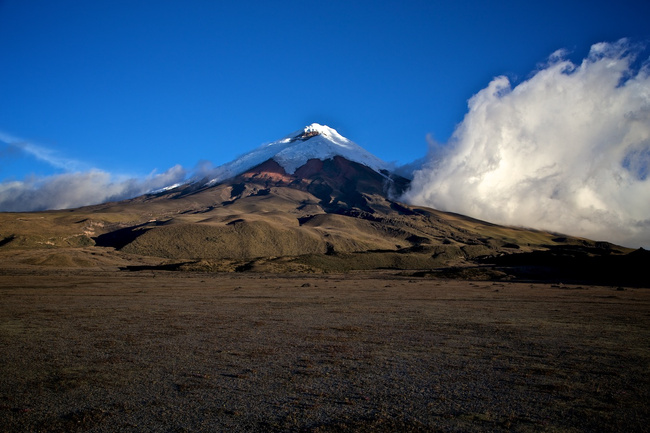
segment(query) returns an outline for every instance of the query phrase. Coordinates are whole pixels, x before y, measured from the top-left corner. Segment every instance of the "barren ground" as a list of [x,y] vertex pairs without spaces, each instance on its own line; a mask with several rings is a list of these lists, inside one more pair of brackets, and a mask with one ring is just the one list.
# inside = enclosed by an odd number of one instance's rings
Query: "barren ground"
[[41,270],[37,272],[23,269],[0,274],[0,431],[182,432],[187,431],[600,431],[648,431],[650,416],[650,289],[513,283],[472,282],[405,278],[386,273],[313,276],[291,275],[180,273],[157,271]]

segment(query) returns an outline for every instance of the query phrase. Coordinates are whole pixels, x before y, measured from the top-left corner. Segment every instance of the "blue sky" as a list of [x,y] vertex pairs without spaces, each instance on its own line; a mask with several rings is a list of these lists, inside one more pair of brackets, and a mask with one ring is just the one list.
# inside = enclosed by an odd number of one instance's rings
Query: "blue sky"
[[[90,167],[126,175],[147,175],[153,170],[163,171],[177,163],[190,169],[201,159],[219,165],[267,141],[271,141],[312,122],[327,124],[383,159],[405,164],[426,154],[428,133],[444,143],[467,111],[467,100],[495,76],[505,74],[515,80],[525,78],[556,49],[565,48],[578,58],[584,56],[592,43],[628,38],[649,39],[648,2],[563,2],[305,1],[285,2],[215,1],[132,1],[0,0],[0,132],[34,143],[59,157],[77,161],[76,170]],[[3,154],[0,166],[0,181],[64,171],[24,153]]]
[[374,1],[242,1],[0,0],[0,185],[59,174],[101,172],[113,179],[150,178],[179,165],[189,173],[204,159],[218,165],[313,122],[325,123],[386,161],[406,164],[427,154],[427,135],[444,145],[468,111],[468,101],[498,76],[506,76],[514,86],[531,78],[557,49],[565,49],[565,58],[579,65],[594,44],[626,38],[641,45],[650,42],[650,4],[646,1]]

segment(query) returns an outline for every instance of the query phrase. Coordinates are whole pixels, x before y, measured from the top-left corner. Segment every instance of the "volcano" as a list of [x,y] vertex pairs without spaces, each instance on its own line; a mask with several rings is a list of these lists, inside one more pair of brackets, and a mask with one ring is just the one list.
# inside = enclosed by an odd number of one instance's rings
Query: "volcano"
[[270,188],[290,188],[310,193],[317,199],[322,211],[335,214],[343,209],[356,209],[372,212],[371,199],[367,196],[397,197],[405,191],[409,184],[409,180],[390,172],[389,165],[346,138],[333,129],[319,124],[312,124],[270,144],[264,145],[215,170],[214,177],[171,188],[165,188],[159,191],[166,197],[182,196],[224,184],[230,184],[236,193],[247,184],[255,185],[270,193]]
[[610,244],[537,230],[501,226],[460,215],[399,202],[399,197],[409,188],[409,180],[392,172],[388,164],[327,126],[312,124],[272,143],[263,145],[216,169],[207,177],[156,191],[133,199],[68,210],[0,215],[0,255],[18,266],[118,266],[122,269],[136,270],[150,268],[208,271],[321,272],[342,272],[354,270],[392,269],[427,275],[445,275],[466,278],[510,278],[514,271],[531,278],[557,276],[558,265],[549,272],[548,257],[562,257],[561,274],[574,279],[570,263],[579,263],[580,275],[588,273],[592,262],[605,269],[602,260],[616,257],[618,268],[626,266],[624,258],[631,250]]

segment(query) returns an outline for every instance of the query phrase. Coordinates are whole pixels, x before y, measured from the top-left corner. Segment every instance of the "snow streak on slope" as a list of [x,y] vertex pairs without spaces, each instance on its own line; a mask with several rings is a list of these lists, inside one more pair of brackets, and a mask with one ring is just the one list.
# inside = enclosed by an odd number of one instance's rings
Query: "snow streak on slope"
[[283,167],[287,173],[292,174],[295,170],[303,165],[310,159],[326,160],[338,155],[350,160],[367,166],[378,172],[383,169],[388,169],[388,164],[373,155],[355,143],[342,136],[335,130],[329,127],[315,123],[308,126],[272,143],[263,145],[231,162],[216,168],[208,185],[212,185],[221,181],[235,176],[272,158]]

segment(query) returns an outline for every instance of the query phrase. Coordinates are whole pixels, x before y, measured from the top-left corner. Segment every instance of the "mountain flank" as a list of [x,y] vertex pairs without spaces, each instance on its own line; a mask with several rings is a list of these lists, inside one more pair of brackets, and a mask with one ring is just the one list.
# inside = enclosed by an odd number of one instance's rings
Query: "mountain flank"
[[501,226],[460,215],[402,203],[396,199],[408,188],[409,180],[390,172],[386,164],[329,128],[315,124],[275,142],[257,149],[217,169],[214,177],[194,181],[128,200],[66,210],[29,213],[0,213],[0,256],[9,266],[116,267],[125,270],[155,269],[197,271],[326,272],[345,272],[359,270],[391,269],[408,276],[478,279],[542,279],[564,281],[596,281],[609,284],[646,284],[640,267],[648,263],[647,251],[636,251],[610,244],[537,230]]

